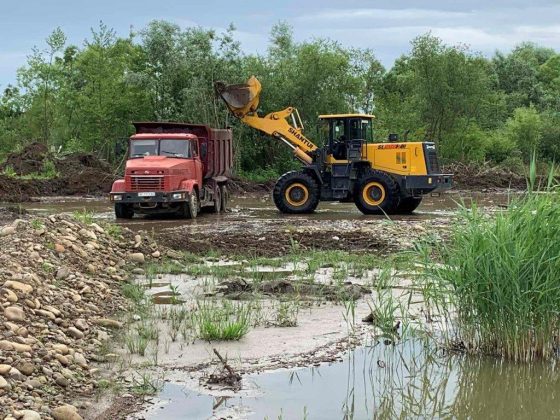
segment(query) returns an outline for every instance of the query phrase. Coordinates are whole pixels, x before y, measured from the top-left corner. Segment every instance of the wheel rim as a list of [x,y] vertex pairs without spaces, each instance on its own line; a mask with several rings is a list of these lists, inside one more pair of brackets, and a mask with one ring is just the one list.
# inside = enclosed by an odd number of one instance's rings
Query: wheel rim
[[384,186],[381,183],[374,181],[367,183],[364,187],[362,191],[362,197],[365,203],[370,206],[378,206],[385,200],[386,194]]
[[286,201],[292,206],[297,207],[304,205],[308,201],[309,195],[309,190],[304,184],[300,183],[293,183],[286,189],[285,194]]

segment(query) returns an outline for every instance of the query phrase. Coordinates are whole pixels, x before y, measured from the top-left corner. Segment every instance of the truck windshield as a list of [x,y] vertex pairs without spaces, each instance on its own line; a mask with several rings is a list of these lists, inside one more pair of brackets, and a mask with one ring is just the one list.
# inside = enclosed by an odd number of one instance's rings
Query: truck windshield
[[143,139],[141,140],[132,140],[130,144],[130,157],[132,158],[148,156],[157,156],[155,155],[182,158],[188,158],[192,157],[192,142],[188,140],[184,140],[166,139],[162,140],[154,139]]

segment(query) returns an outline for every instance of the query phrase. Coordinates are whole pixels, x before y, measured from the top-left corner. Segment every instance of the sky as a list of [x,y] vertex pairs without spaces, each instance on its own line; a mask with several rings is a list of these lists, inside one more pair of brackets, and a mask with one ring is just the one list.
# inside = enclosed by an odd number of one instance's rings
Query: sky
[[410,41],[416,36],[430,31],[449,44],[467,44],[474,50],[490,57],[497,50],[508,51],[521,42],[530,41],[560,51],[560,0],[434,0],[430,1],[410,0],[375,1],[371,0],[285,0],[276,2],[239,0],[203,1],[168,0],[0,0],[0,89],[16,81],[16,70],[24,64],[33,47],[44,47],[44,40],[58,25],[64,30],[70,44],[81,45],[101,20],[124,37],[132,30],[141,30],[150,20],[163,19],[176,23],[183,27],[198,26],[222,30],[232,23],[237,27],[236,37],[241,43],[242,50],[248,53],[262,53],[266,51],[271,27],[281,20],[292,25],[295,39],[299,41],[314,38],[327,37],[349,46],[372,48],[379,60],[387,67],[391,67],[395,59],[410,50]]

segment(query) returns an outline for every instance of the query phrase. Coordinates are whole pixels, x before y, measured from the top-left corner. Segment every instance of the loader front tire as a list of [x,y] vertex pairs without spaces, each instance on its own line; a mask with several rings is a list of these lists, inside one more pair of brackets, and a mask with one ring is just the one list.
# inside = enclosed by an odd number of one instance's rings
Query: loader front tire
[[276,206],[281,212],[291,214],[306,214],[314,212],[319,203],[320,195],[319,186],[316,180],[311,176],[300,171],[293,171],[285,174],[277,181],[273,191],[273,200]]
[[413,213],[416,208],[420,205],[422,201],[422,197],[403,197],[405,198],[401,198],[398,206],[396,212],[399,214],[409,214]]
[[394,179],[388,174],[384,172],[375,170],[368,170],[357,183],[354,193],[354,200],[357,207],[361,212],[367,215],[371,215],[394,214],[397,210],[399,203],[399,193],[398,186]]

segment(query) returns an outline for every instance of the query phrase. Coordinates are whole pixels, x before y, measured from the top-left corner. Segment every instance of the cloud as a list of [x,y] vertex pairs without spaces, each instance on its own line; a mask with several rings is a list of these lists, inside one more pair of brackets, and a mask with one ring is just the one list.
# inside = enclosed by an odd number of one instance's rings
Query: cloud
[[340,21],[360,19],[398,20],[442,19],[459,18],[463,18],[467,17],[472,13],[468,12],[447,11],[443,10],[408,8],[402,9],[361,8],[363,9],[330,9],[316,13],[303,15],[295,19],[301,21]]

